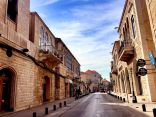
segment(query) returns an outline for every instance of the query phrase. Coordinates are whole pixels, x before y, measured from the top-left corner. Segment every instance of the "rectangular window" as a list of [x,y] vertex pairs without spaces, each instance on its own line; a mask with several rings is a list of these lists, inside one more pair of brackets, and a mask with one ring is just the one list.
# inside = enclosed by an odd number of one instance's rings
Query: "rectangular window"
[[80,74],[80,66],[78,65],[76,69],[76,72],[79,76]]
[[72,56],[68,53],[66,56],[66,67],[72,71]]
[[13,21],[16,22],[17,12],[17,0],[8,0],[8,4],[7,13],[8,17]]
[[136,27],[135,22],[133,14],[131,18],[132,29],[134,38],[136,37]]

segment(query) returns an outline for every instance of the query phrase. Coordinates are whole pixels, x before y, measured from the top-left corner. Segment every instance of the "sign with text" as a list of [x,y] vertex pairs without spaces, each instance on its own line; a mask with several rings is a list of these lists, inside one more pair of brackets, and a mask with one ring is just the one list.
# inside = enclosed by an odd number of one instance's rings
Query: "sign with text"
[[146,65],[146,61],[144,59],[140,59],[137,61],[137,65],[140,67],[142,67]]
[[147,69],[143,68],[140,68],[138,72],[139,75],[144,76],[147,74]]
[[149,55],[150,63],[154,65],[156,64],[155,58],[152,52],[149,52]]

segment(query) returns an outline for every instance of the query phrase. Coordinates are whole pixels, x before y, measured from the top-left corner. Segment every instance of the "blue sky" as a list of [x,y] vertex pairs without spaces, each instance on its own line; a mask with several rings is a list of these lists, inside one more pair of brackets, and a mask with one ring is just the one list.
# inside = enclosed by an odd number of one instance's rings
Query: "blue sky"
[[116,28],[119,24],[125,0],[31,0],[31,11],[37,11],[39,14],[56,37],[60,37],[65,43],[70,50],[80,63],[81,65],[81,71],[85,71],[89,69],[94,70],[95,70],[100,73],[103,77],[109,79],[110,66],[111,56],[112,44],[118,37],[117,30],[114,29],[115,26]]

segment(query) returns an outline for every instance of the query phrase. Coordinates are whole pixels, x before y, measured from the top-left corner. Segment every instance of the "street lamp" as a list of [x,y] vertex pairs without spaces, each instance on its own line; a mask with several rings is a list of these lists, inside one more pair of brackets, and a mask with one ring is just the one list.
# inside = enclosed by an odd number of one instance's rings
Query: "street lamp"
[[30,49],[24,48],[20,50],[25,53],[30,51],[28,50]]

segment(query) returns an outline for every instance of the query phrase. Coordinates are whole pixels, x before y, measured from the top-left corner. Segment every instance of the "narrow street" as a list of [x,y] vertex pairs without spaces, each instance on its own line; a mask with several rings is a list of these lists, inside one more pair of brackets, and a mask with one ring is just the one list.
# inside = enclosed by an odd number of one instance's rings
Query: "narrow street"
[[93,93],[95,94],[90,94],[90,95],[81,99],[77,101],[77,103],[71,107],[65,107],[67,108],[63,111],[61,110],[55,111],[57,112],[52,113],[45,117],[147,117],[147,116],[130,108],[120,101],[106,94],[102,93]]

